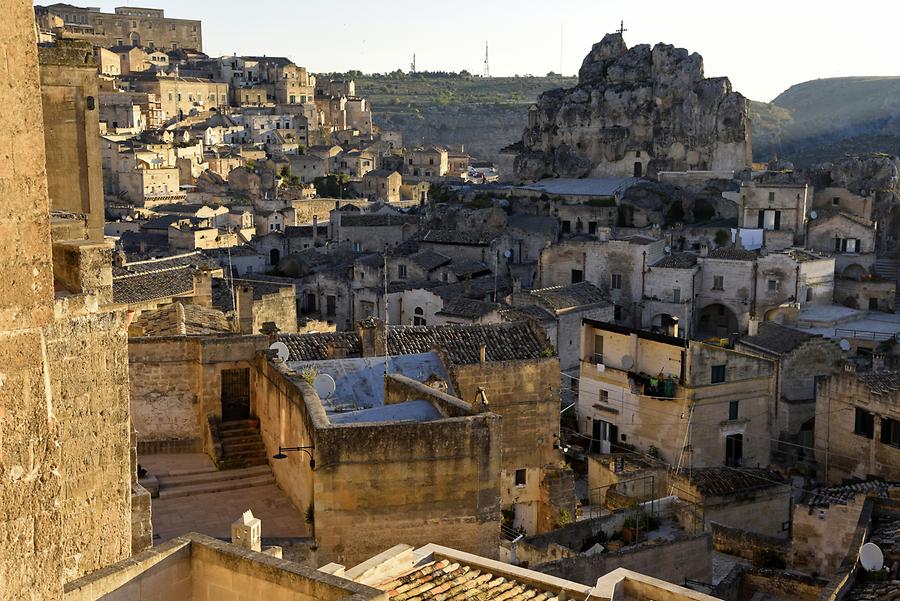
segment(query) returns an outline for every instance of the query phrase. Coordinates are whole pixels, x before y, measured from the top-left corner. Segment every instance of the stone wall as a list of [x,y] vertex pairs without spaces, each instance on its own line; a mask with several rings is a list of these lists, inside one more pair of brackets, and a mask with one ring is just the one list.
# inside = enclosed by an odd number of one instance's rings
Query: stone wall
[[792,568],[824,576],[833,574],[842,563],[857,529],[866,499],[865,495],[861,494],[849,500],[846,504],[833,504],[827,507],[811,507],[804,505],[797,505],[792,515],[792,540],[790,563]]
[[[268,342],[265,336],[207,336],[133,337],[129,339],[128,351],[131,376],[130,380],[132,419],[137,432],[139,453],[168,452],[197,452],[203,450],[206,426],[206,415],[212,413],[221,418],[221,373],[223,369],[249,368],[255,352],[267,346]],[[251,393],[251,414],[254,405]]]
[[[395,422],[331,425],[314,389],[282,365],[277,365],[258,355],[252,380],[263,438],[270,453],[276,453],[278,446],[314,445],[315,469],[305,454],[292,452],[286,460],[272,463],[276,480],[299,510],[313,518],[310,525],[317,542],[316,562],[320,565],[332,561],[351,566],[401,542],[418,546],[437,540],[458,549],[488,557],[497,556],[499,529],[500,417],[487,413],[422,422]],[[397,390],[392,388],[392,398],[399,399]]]
[[759,555],[764,553],[779,557],[787,562],[790,554],[790,542],[786,539],[763,535],[758,533],[726,526],[713,522],[711,522],[713,547],[715,551],[744,558],[753,562]]
[[54,416],[59,420],[60,464],[63,486],[59,499],[63,529],[61,540],[65,579],[70,580],[129,556],[131,549],[131,504],[129,380],[125,310],[106,313],[74,313],[69,302],[68,312],[59,306],[57,312],[59,317],[47,331],[46,354],[50,364],[49,374]]
[[709,532],[666,543],[648,543],[630,547],[618,552],[590,556],[578,555],[534,566],[531,568],[543,573],[588,585],[593,585],[599,577],[618,568],[624,568],[655,578],[674,583],[681,583],[687,579],[710,582],[712,578],[712,541]]

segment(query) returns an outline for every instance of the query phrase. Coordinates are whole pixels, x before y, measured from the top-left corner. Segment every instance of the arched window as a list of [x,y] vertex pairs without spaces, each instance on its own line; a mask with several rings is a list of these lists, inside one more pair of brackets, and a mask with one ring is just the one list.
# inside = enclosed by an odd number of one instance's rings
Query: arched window
[[420,307],[415,307],[414,312],[413,325],[419,326],[423,326],[427,325],[426,320],[424,316],[424,310]]
[[270,265],[277,266],[280,260],[280,250],[276,248],[270,249]]

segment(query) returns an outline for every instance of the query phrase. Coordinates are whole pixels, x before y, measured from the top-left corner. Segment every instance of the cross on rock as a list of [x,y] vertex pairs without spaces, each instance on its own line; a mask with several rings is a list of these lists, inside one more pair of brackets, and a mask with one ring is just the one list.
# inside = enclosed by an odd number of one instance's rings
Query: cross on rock
[[624,20],[620,21],[620,27],[617,33],[621,36],[625,33],[623,32],[629,31],[625,28],[624,27]]

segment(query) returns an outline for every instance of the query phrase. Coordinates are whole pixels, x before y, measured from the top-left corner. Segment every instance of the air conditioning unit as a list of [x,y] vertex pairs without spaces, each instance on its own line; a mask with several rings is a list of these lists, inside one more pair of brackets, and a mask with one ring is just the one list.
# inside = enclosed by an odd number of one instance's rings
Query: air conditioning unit
[[600,441],[600,452],[603,454],[609,454],[611,451],[611,445],[610,441],[602,440],[604,441]]
[[596,365],[597,371],[598,373],[602,373],[605,372],[605,365],[601,363],[597,363]]

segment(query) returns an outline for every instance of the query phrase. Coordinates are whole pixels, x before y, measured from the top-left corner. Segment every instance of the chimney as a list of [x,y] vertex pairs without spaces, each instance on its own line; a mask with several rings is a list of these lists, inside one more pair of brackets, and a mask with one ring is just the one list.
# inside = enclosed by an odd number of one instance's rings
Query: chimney
[[520,278],[516,277],[517,278],[513,278],[512,286],[513,288],[513,294],[517,294],[521,293],[521,282]]
[[212,308],[212,277],[210,271],[199,270],[193,274],[193,303],[208,308]]
[[701,243],[700,250],[700,257],[704,257],[708,256],[709,251],[709,247],[707,243]]
[[373,357],[384,356],[385,352],[384,325],[382,321],[374,318],[368,318],[357,323],[357,329],[360,340],[361,353],[363,357]]
[[486,345],[482,344],[479,349],[479,360],[482,365],[486,362]]
[[242,334],[253,334],[253,290],[250,286],[240,285],[236,291],[235,315],[238,326],[238,332]]
[[876,372],[884,371],[885,367],[885,355],[880,353],[872,355],[872,370]]
[[329,359],[342,359],[347,357],[348,351],[346,345],[333,341],[329,341],[326,346],[326,357]]
[[748,336],[755,336],[758,334],[759,322],[758,318],[754,317],[750,317],[748,324]]
[[317,242],[318,236],[318,216],[313,214],[312,221],[313,226],[312,242],[312,246],[315,247]]

